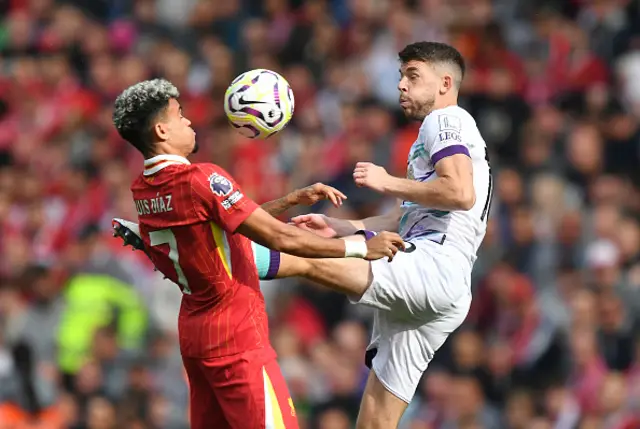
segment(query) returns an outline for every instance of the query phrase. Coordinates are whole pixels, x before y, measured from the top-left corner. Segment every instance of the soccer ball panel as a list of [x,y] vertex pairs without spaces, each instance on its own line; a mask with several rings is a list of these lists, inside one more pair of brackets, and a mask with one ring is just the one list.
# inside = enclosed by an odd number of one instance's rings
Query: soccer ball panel
[[280,131],[288,124],[292,117],[294,108],[293,92],[285,79],[277,73],[269,70],[257,69],[242,74],[233,81],[225,93],[224,106],[225,112],[231,124],[244,135],[253,138],[266,138]]

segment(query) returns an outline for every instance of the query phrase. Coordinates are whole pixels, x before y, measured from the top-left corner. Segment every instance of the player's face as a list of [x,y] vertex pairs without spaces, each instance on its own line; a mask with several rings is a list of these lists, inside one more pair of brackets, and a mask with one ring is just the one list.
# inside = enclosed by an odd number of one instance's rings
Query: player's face
[[421,61],[412,60],[405,63],[403,63],[400,69],[400,80],[398,86],[400,92],[399,101],[401,107],[408,118],[422,121],[433,109],[440,82],[440,78],[429,64]]
[[197,145],[195,139],[195,132],[191,127],[191,122],[187,118],[183,116],[182,108],[177,100],[171,99],[167,108],[166,120],[168,132],[168,137],[167,142],[171,144],[177,150],[186,155],[193,153],[197,151]]

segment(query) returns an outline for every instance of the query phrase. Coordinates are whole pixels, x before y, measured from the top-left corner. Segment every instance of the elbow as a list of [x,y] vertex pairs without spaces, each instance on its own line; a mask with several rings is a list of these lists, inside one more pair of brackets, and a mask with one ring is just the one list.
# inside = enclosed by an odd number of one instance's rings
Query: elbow
[[467,211],[472,209],[476,201],[476,197],[475,192],[473,188],[469,189],[461,188],[456,193],[455,205],[457,210]]

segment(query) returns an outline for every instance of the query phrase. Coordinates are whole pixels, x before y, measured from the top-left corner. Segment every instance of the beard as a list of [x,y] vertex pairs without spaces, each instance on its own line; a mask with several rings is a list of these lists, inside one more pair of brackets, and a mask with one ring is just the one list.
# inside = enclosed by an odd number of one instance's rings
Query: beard
[[420,102],[412,101],[409,108],[404,109],[404,113],[407,118],[411,120],[419,121],[423,121],[425,117],[429,115],[433,110],[435,103],[435,96],[433,96],[428,99]]
[[433,97],[428,100],[420,104],[416,103],[416,110],[414,116],[413,114],[413,119],[419,121],[423,121],[433,110],[435,103],[435,97]]

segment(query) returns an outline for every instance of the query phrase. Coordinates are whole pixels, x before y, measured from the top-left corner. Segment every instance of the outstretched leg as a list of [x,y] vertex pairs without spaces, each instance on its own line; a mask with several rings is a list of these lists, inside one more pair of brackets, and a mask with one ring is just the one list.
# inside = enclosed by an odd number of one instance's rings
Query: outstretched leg
[[281,254],[281,265],[276,278],[296,277],[302,277],[320,284],[333,290],[347,295],[352,299],[357,300],[363,295],[372,282],[373,276],[369,262],[361,259],[310,259],[300,258],[286,254]]
[[[253,242],[254,260],[259,276],[263,280],[292,277],[297,276],[309,279],[338,292],[346,294],[351,298],[357,300],[362,296],[372,282],[372,275],[371,266],[368,261],[360,259],[311,259],[301,258],[271,250]],[[126,245],[130,245],[137,250],[145,251],[144,243],[140,237],[139,229],[136,223],[121,219],[113,218],[113,230],[114,236],[120,237]],[[366,240],[361,234],[345,238],[347,240]]]
[[[361,297],[371,284],[373,277],[370,262],[362,259],[347,258],[343,259],[308,259],[280,253],[280,264],[275,278],[300,277],[306,278],[338,292],[345,294],[356,301]],[[366,240],[362,235],[345,237],[345,240]]]

